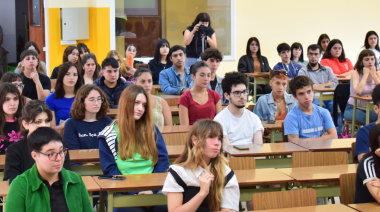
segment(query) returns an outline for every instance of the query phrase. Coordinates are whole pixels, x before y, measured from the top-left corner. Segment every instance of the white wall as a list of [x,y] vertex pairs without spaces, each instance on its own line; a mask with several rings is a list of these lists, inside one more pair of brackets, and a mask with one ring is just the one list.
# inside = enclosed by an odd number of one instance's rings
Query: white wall
[[16,21],[15,14],[16,14],[14,1],[6,0],[0,0],[0,24],[3,30],[4,35],[3,38],[4,41],[2,45],[9,53],[8,56],[8,63],[16,62],[16,38],[17,40],[16,33]]

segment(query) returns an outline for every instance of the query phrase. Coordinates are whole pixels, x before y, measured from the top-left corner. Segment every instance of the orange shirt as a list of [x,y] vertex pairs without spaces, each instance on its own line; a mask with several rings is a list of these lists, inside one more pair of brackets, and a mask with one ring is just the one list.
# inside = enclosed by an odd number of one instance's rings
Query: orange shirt
[[325,59],[321,60],[320,64],[324,66],[330,67],[333,71],[334,74],[342,74],[347,72],[351,70],[354,70],[354,68],[350,60],[347,57],[345,62],[341,62],[337,59],[327,58],[329,59]]
[[276,115],[275,120],[284,120],[287,114],[287,111],[284,112],[284,113],[279,116],[277,116]]

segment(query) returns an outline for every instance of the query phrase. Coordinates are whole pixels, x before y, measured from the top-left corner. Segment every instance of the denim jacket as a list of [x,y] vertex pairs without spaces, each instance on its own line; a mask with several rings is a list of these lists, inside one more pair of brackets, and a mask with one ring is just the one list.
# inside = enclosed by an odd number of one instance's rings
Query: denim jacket
[[[221,96],[221,101],[222,105],[228,105],[229,101],[225,98],[221,83],[223,79],[223,78],[217,75],[216,74],[217,83],[215,87],[215,91]],[[190,87],[191,89],[194,85],[194,81],[192,81],[190,85]],[[211,85],[210,83],[207,87],[207,88],[212,89],[211,86]]]
[[[254,108],[253,113],[257,115],[261,121],[267,121],[271,119],[274,120],[276,116],[277,112],[277,104],[274,103],[274,99],[272,93],[271,91],[271,93],[261,96],[258,100]],[[294,98],[291,94],[287,94],[285,91],[284,95],[284,99],[286,104],[286,110],[288,114],[296,105],[298,105],[298,101],[294,99]]]
[[193,80],[192,80],[189,67],[185,67],[185,77],[186,85],[185,87],[181,87],[181,81],[180,77],[181,77],[177,70],[173,66],[160,72],[159,78],[159,82],[161,89],[162,90],[164,94],[173,95],[180,94],[180,91],[184,88],[191,88],[191,84]]

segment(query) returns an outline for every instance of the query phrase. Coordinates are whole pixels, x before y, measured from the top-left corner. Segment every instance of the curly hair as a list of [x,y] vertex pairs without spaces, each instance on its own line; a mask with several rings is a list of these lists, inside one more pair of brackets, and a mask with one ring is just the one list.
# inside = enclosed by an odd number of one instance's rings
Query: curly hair
[[245,78],[244,74],[239,72],[234,71],[232,72],[227,72],[225,75],[223,80],[222,81],[222,89],[224,93],[230,94],[232,86],[237,86],[235,85],[242,84],[247,85],[248,82],[246,76]]
[[296,91],[299,89],[302,89],[304,87],[311,86],[312,91],[313,89],[313,82],[309,77],[305,76],[297,76],[291,81],[290,81],[289,85],[291,93],[295,96],[297,95]]
[[[53,117],[52,113],[49,107],[44,101],[38,100],[32,100],[25,105],[22,110],[22,114],[19,120],[20,124],[23,120],[27,123],[35,123],[36,119],[37,116],[42,113],[46,113],[48,117],[46,121],[51,122],[53,118]],[[22,135],[27,136],[29,132],[30,131],[26,129],[21,125],[21,131]]]
[[98,91],[100,95],[103,99],[103,101],[99,110],[96,115],[96,119],[99,120],[104,117],[107,113],[109,109],[109,104],[107,100],[107,98],[103,91],[97,86],[93,84],[86,84],[79,89],[76,94],[75,99],[72,105],[70,115],[73,119],[79,120],[83,120],[85,117],[86,110],[84,102],[87,97],[92,90],[94,90]]
[[223,56],[221,52],[218,49],[214,48],[209,48],[205,50],[201,57],[202,60],[205,61],[206,61],[211,58],[219,59],[221,61],[223,60]]

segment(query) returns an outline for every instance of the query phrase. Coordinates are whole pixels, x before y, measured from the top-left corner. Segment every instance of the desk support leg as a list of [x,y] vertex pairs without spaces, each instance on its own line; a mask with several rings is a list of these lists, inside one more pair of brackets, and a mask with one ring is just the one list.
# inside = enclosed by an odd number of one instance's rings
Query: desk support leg
[[277,130],[271,130],[270,143],[275,143],[275,131]]
[[323,107],[323,98],[324,100],[323,96],[323,92],[320,92],[319,102],[320,102],[319,106],[322,107]]
[[286,191],[286,184],[280,184],[280,187],[281,191]]
[[[257,89],[256,85],[257,87],[257,81],[255,78],[254,82],[253,97],[253,103],[256,103]],[[248,88],[249,90],[249,87]]]
[[93,206],[93,192],[88,192],[90,198],[91,206]]
[[[248,83],[247,81],[247,88],[249,92],[250,78],[247,74],[247,79]],[[247,103],[249,99],[249,95],[247,95]]]
[[113,204],[114,200],[113,199],[113,194],[115,194],[111,191],[112,192],[108,192],[108,201],[107,201],[108,203],[107,208],[108,206],[107,211],[109,212],[113,212]]
[[325,205],[329,204],[328,203],[328,197],[323,197]]
[[353,138],[355,133],[355,129],[356,115],[357,104],[357,100],[358,99],[354,98],[354,105],[353,116],[352,120],[351,133],[351,138]]
[[370,103],[368,100],[366,103],[366,125],[370,124],[369,123],[370,109]]
[[5,208],[6,204],[5,205],[6,201],[6,196],[4,196],[3,199],[3,212],[5,212]]
[[99,201],[99,209],[100,207],[99,211],[101,212],[104,212],[105,206],[105,192],[101,191],[100,190]]

